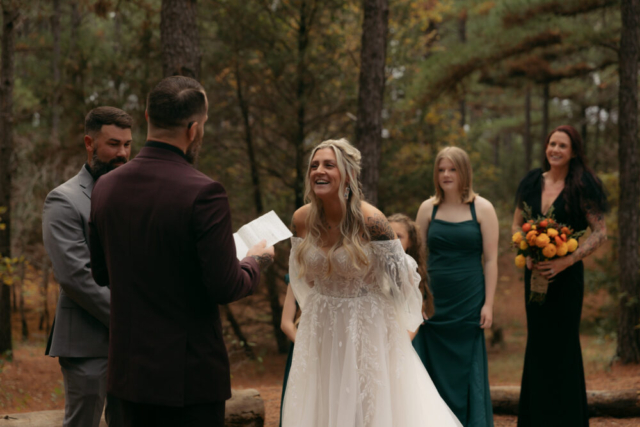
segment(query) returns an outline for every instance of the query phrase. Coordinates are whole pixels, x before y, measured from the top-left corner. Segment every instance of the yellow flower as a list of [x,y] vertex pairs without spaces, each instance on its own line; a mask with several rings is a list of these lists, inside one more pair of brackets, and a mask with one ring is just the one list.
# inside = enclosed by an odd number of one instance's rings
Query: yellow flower
[[525,240],[522,240],[519,245],[519,248],[522,250],[526,250],[529,246]]
[[549,235],[548,237],[545,233],[541,233],[536,239],[536,246],[538,246],[540,248],[545,248],[550,242]]
[[556,251],[556,246],[553,244],[547,244],[542,251],[542,254],[547,258],[552,258],[556,255],[557,249]]
[[567,241],[568,251],[569,253],[573,252],[577,249],[578,245],[578,241],[576,239],[572,238]]
[[549,237],[553,239],[554,238],[559,235],[557,230],[552,228],[548,228],[546,233]]
[[522,241],[523,237],[522,233],[521,232],[517,232],[512,236],[512,240],[515,244],[519,244]]
[[515,263],[516,267],[520,268],[524,268],[524,267],[526,264],[526,260],[525,256],[521,254],[521,255],[516,256],[515,261]]
[[563,241],[563,243],[557,246],[556,256],[562,257],[566,255],[568,251],[568,247],[567,243],[564,243]]

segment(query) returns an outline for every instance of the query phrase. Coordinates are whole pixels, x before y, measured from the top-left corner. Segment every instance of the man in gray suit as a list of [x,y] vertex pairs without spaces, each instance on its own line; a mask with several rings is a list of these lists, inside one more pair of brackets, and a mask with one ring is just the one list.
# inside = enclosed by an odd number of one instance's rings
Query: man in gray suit
[[61,287],[54,323],[45,354],[58,358],[64,378],[65,396],[65,412],[64,427],[98,427],[106,399],[107,403],[105,414],[109,426],[122,426],[122,415],[119,402],[106,393],[107,362],[109,340],[110,288],[97,285],[92,276],[90,266],[89,235],[89,220],[92,190],[95,182],[100,176],[127,162],[130,156],[132,139],[131,128],[133,119],[124,111],[111,107],[98,107],[87,114],[85,121],[85,132],[84,141],[87,154],[87,161],[78,174],[49,193],[45,201],[43,215],[43,239],[46,250],[52,262],[55,276]]

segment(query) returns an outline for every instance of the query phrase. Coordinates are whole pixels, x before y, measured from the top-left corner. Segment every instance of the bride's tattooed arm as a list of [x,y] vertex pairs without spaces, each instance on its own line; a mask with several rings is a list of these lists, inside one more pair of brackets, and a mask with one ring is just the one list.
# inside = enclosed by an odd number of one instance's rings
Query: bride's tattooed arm
[[588,210],[586,216],[589,226],[591,229],[591,233],[587,239],[581,244],[572,255],[573,263],[578,262],[594,252],[599,246],[607,240],[607,235],[606,224],[604,216],[601,212],[596,212],[592,210]]
[[374,213],[374,216],[368,216],[366,222],[372,241],[396,240],[396,235],[385,216],[379,213]]

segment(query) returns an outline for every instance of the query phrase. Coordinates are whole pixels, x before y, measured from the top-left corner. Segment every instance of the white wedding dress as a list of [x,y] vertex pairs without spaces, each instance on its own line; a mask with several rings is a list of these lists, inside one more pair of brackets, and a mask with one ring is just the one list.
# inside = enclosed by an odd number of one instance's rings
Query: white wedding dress
[[299,277],[299,267],[295,256],[302,239],[293,236],[290,260],[290,284],[302,311],[284,402],[282,427],[453,427],[462,425],[442,399],[412,346],[407,330],[416,330],[422,322],[422,298],[418,288],[420,279],[415,261],[403,251],[400,240],[372,242],[366,246],[369,265],[357,270],[343,247],[334,252],[331,273],[327,276],[327,256],[320,248],[314,247],[309,252],[305,277]]

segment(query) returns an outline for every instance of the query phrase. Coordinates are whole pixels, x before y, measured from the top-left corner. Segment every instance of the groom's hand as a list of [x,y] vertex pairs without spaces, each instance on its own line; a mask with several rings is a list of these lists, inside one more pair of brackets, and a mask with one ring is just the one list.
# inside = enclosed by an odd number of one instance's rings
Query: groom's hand
[[250,248],[246,256],[249,257],[253,257],[257,261],[259,266],[262,271],[267,267],[273,263],[274,257],[274,247],[272,246],[266,247],[266,240],[262,240],[257,244]]

